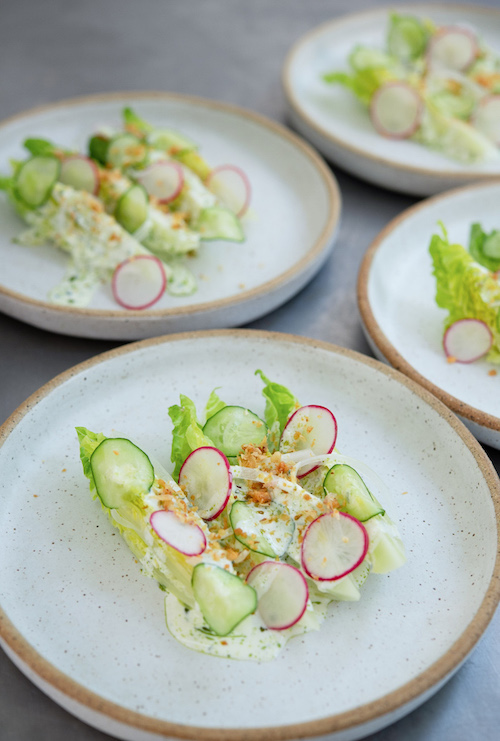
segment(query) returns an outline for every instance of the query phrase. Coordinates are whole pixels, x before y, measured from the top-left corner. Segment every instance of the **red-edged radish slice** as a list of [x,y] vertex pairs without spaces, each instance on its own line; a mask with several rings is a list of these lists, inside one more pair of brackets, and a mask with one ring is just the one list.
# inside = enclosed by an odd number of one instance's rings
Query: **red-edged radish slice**
[[182,168],[178,162],[163,160],[154,163],[138,173],[137,172],[136,178],[144,187],[149,195],[155,198],[162,203],[169,203],[179,196],[182,190],[184,183],[184,176]]
[[142,310],[148,308],[156,303],[164,293],[167,282],[164,266],[158,258],[151,255],[138,255],[127,259],[119,264],[113,273],[112,282],[112,290],[114,298],[120,306],[132,310]]
[[471,65],[477,55],[479,49],[477,38],[473,31],[469,29],[457,26],[446,26],[439,29],[432,37],[429,44],[427,54],[427,60],[430,67],[460,71],[464,70]]
[[498,146],[500,146],[500,94],[486,95],[481,99],[477,108],[473,115],[472,120],[473,126]]
[[69,185],[78,190],[84,190],[96,196],[99,189],[100,178],[97,166],[91,159],[83,155],[76,155],[66,156],[61,165],[59,180],[63,183]]
[[301,559],[304,570],[311,578],[320,581],[330,581],[337,580],[347,575],[359,566],[364,559],[368,550],[369,540],[366,528],[356,519],[350,515],[340,512],[334,512],[321,515],[308,526],[304,534],[301,550]]
[[488,353],[493,343],[493,336],[491,331],[487,324],[480,320],[472,318],[467,318],[455,321],[446,331],[443,338],[443,346],[446,356],[451,360],[461,363],[472,363]]
[[406,139],[413,135],[420,126],[423,110],[423,103],[421,97],[415,89],[403,81],[393,81],[382,85],[373,95],[370,105],[370,116],[375,129],[383,136],[393,139]]
[[[337,423],[335,417],[331,411],[325,407],[314,405],[308,405],[300,408],[291,415],[284,428],[280,442],[280,452],[285,453],[300,450],[311,450],[313,455],[330,454],[334,449],[337,437]],[[301,478],[318,468],[318,465],[301,468],[297,477]]]
[[251,194],[251,187],[250,182],[247,176],[239,167],[232,165],[222,165],[213,169],[208,176],[206,180],[206,185],[220,201],[225,206],[235,213],[239,219],[246,213],[250,202]]
[[298,569],[282,562],[270,561],[265,561],[252,568],[247,577],[246,582],[256,590],[258,598],[258,611],[266,626],[273,630],[285,630],[296,624],[302,617],[306,609],[309,596],[309,592],[306,580]]
[[179,477],[179,484],[193,505],[197,506],[197,512],[203,519],[208,521],[217,517],[225,508],[229,499],[232,488],[232,474],[229,463],[226,457],[221,451],[214,447],[204,446],[193,451],[185,460],[180,470]]
[[206,536],[198,525],[181,520],[175,512],[166,510],[157,510],[150,515],[150,524],[158,536],[170,546],[181,553],[187,556],[196,556],[202,554],[206,548],[207,544]]

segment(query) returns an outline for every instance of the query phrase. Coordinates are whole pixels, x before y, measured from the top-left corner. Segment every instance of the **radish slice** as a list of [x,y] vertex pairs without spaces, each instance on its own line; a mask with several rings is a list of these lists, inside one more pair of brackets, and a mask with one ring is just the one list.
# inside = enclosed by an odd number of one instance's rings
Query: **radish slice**
[[[331,411],[324,407],[315,405],[309,405],[300,408],[294,412],[288,420],[283,431],[280,442],[280,452],[289,453],[293,451],[309,449],[313,455],[318,455],[331,453],[335,446],[337,435],[337,423],[335,417]],[[318,465],[303,467],[297,477],[301,478],[318,468]]]
[[94,195],[98,193],[100,180],[98,169],[94,162],[89,158],[83,155],[72,155],[65,158],[62,163],[59,178],[62,183],[69,185],[78,190],[83,190],[89,192]]
[[478,107],[472,118],[473,126],[498,146],[500,146],[500,94],[496,94],[486,96],[480,100]]
[[184,176],[182,168],[177,162],[164,160],[153,163],[145,169],[137,173],[136,178],[144,187],[149,195],[155,198],[162,203],[168,203],[174,200],[181,193],[184,183]]
[[251,187],[250,182],[247,176],[239,167],[231,165],[223,165],[213,169],[208,176],[206,180],[206,184],[210,191],[214,193],[221,203],[235,213],[238,218],[242,217],[248,209],[251,196]]
[[207,545],[207,541],[204,533],[198,525],[181,520],[175,512],[164,510],[159,510],[152,513],[150,517],[150,524],[158,536],[170,546],[181,553],[187,556],[197,556],[204,552]]
[[464,70],[471,65],[476,57],[479,50],[478,45],[477,38],[473,31],[466,28],[455,26],[447,26],[439,29],[432,38],[429,45],[427,55],[427,61],[431,66],[436,67],[459,71]]
[[203,519],[208,521],[217,517],[225,508],[229,499],[232,488],[232,475],[229,463],[226,457],[221,451],[213,447],[205,446],[196,449],[185,460],[180,470],[179,477],[179,484],[189,499],[197,508],[198,513]]
[[370,106],[370,114],[373,125],[380,134],[390,139],[405,139],[413,135],[420,125],[423,111],[423,103],[417,91],[405,82],[397,81],[384,84],[373,95]]
[[330,581],[337,580],[347,575],[359,566],[364,559],[368,550],[369,540],[367,530],[360,522],[350,515],[340,512],[334,512],[321,515],[308,526],[304,534],[301,551],[301,557],[302,565],[306,573],[313,579],[321,581]]
[[468,318],[455,321],[446,331],[443,338],[443,345],[446,356],[460,363],[472,363],[488,353],[493,343],[493,336],[491,331],[487,324],[480,320],[472,318]]
[[162,296],[166,287],[166,274],[162,263],[158,258],[151,255],[136,255],[121,262],[114,271],[112,279],[112,289],[113,295],[118,304],[127,309],[134,310],[143,310],[155,304]]
[[301,618],[306,610],[309,594],[306,580],[297,568],[285,563],[272,561],[264,561],[253,568],[249,573],[246,582],[256,590],[258,598],[258,611],[266,626],[272,630],[285,630],[296,624]]

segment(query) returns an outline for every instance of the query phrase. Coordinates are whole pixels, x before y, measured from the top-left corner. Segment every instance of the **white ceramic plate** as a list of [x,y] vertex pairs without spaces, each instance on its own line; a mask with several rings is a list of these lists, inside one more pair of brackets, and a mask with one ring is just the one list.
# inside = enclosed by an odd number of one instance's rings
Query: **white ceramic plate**
[[[61,375],[26,402],[0,430],[1,503],[0,508],[0,638],[10,658],[48,695],[83,720],[123,739],[183,738],[198,741],[275,741],[333,734],[336,740],[359,738],[403,716],[433,694],[463,662],[489,623],[500,596],[497,525],[500,491],[497,477],[483,450],[457,418],[428,392],[404,376],[374,360],[328,344],[286,335],[247,331],[222,331],[169,336],[112,351]],[[334,409],[339,425],[338,449],[361,458],[381,474],[392,491],[391,514],[398,519],[408,552],[408,565],[388,576],[372,576],[364,586],[361,602],[335,604],[320,631],[292,640],[277,660],[264,664],[233,662],[189,651],[170,637],[163,621],[163,595],[153,581],[142,576],[130,553],[91,496],[81,470],[74,427],[81,424],[110,433],[114,427],[167,464],[170,441],[167,408],[184,391],[199,405],[217,385],[223,398],[263,413],[262,383],[252,374],[257,367],[292,389],[303,403],[318,403]]]
[[[321,74],[333,70],[348,70],[347,57],[355,45],[360,44],[383,48],[385,39],[388,15],[395,7],[389,7],[347,16],[325,24],[310,32],[296,42],[287,56],[283,73],[283,83],[293,125],[327,157],[350,172],[373,183],[399,191],[420,195],[429,195],[470,182],[500,175],[500,158],[479,165],[465,166],[412,141],[397,142],[383,138],[373,129],[366,110],[350,92],[338,85],[329,85],[321,81]],[[488,45],[500,55],[500,11],[494,9],[468,6],[418,5],[396,5],[399,12],[429,17],[440,25],[455,24],[459,21],[474,26]]]
[[[443,326],[447,312],[435,304],[436,285],[428,248],[432,234],[439,232],[438,221],[445,223],[451,241],[467,245],[471,223],[479,222],[487,232],[500,226],[500,182],[466,187],[431,199],[409,209],[390,223],[376,239],[367,252],[361,267],[358,282],[358,302],[365,332],[375,354],[426,387],[458,414],[478,439],[500,449],[500,368],[483,360],[470,364],[448,364],[442,346]],[[499,374],[490,376],[488,372],[496,369]]]
[[197,257],[188,261],[198,280],[199,290],[190,297],[173,297],[167,294],[150,310],[137,312],[121,309],[112,298],[110,286],[102,286],[87,309],[55,307],[46,301],[47,291],[63,277],[67,255],[49,246],[35,249],[13,245],[12,240],[24,226],[0,193],[0,310],[38,327],[70,335],[114,339],[138,339],[175,331],[231,326],[246,323],[274,309],[300,290],[320,268],[332,248],[340,216],[340,197],[336,181],[322,160],[311,148],[281,126],[249,111],[226,104],[166,93],[117,93],[65,101],[16,116],[0,124],[0,171],[8,172],[8,158],[26,157],[21,143],[28,136],[44,137],[83,152],[90,134],[101,124],[120,126],[122,107],[129,105],[154,124],[180,130],[200,143],[200,151],[212,165],[235,163],[247,173],[253,189],[251,211],[243,220],[247,240],[241,244],[218,241],[204,243]]

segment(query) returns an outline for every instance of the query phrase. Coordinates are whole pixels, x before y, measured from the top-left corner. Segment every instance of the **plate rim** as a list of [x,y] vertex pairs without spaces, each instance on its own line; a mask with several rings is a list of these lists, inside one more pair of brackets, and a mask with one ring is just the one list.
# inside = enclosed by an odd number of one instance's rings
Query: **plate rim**
[[244,290],[236,295],[201,303],[163,309],[129,310],[110,310],[63,306],[31,297],[0,284],[0,294],[10,299],[32,307],[47,310],[56,314],[93,319],[173,319],[231,307],[254,300],[289,283],[302,273],[322,255],[329,245],[339,227],[342,209],[342,197],[337,179],[320,154],[309,144],[282,124],[254,111],[235,104],[182,93],[154,90],[127,90],[71,97],[27,109],[0,121],[0,136],[5,127],[40,113],[88,104],[122,100],[126,101],[152,99],[178,102],[222,112],[250,120],[287,141],[308,158],[322,179],[328,199],[327,220],[321,232],[307,253],[297,263],[274,278],[250,289]]
[[483,411],[449,393],[416,370],[399,352],[386,335],[376,319],[369,300],[369,282],[371,269],[378,251],[389,235],[405,221],[426,208],[446,199],[451,199],[460,194],[500,185],[500,177],[494,180],[462,186],[423,200],[406,209],[388,223],[378,234],[370,245],[363,258],[359,269],[357,283],[357,303],[363,326],[382,356],[395,368],[429,391],[456,414],[478,425],[494,432],[500,432],[500,418]]
[[[458,184],[466,180],[470,182],[497,179],[500,174],[485,172],[472,168],[461,171],[442,169],[436,170],[425,167],[403,164],[381,155],[376,155],[365,149],[345,141],[342,137],[333,134],[317,122],[302,106],[293,86],[291,70],[296,55],[317,36],[321,35],[326,29],[338,27],[357,19],[376,17],[393,11],[393,6],[387,5],[376,9],[344,14],[334,19],[321,23],[299,37],[288,51],[283,64],[281,76],[282,87],[288,104],[295,115],[301,119],[319,135],[334,145],[348,151],[352,154],[382,166],[391,168],[400,173],[409,172],[438,181],[448,178]],[[426,3],[417,6],[425,12],[435,10],[480,12],[480,13],[497,15],[500,22],[500,9],[486,5]],[[415,10],[416,6],[410,3],[398,5],[398,11]]]
[[[490,581],[479,608],[463,632],[446,652],[420,674],[381,698],[353,709],[311,721],[286,725],[246,728],[204,728],[165,721],[133,711],[104,698],[81,685],[42,657],[13,625],[0,606],[0,639],[31,673],[53,690],[90,711],[138,731],[154,733],[178,739],[190,739],[198,741],[286,741],[300,737],[308,738],[358,727],[398,711],[440,685],[456,671],[475,646],[490,623],[500,599],[500,550],[499,546]],[[432,407],[453,429],[472,453],[490,491],[497,527],[497,540],[500,547],[500,480],[490,460],[480,445],[459,419],[438,399],[411,379],[379,361],[347,348],[343,348],[328,342],[286,333],[247,329],[243,330],[226,329],[186,332],[139,341],[102,353],[63,372],[44,385],[16,409],[0,427],[0,448],[25,415],[54,390],[72,378],[91,368],[114,358],[161,344],[212,337],[233,337],[299,344],[347,357],[368,366],[400,383]]]

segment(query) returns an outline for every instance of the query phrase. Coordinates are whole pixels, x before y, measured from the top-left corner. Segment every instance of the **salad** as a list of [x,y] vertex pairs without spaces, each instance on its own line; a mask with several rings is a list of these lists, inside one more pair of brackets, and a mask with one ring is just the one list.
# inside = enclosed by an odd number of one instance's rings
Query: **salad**
[[490,362],[500,364],[500,231],[494,230],[487,234],[477,222],[471,226],[468,250],[460,244],[450,244],[446,230],[442,225],[442,235],[436,233],[431,239],[429,250],[433,263],[433,272],[437,284],[436,302],[439,307],[448,310],[442,346],[449,362],[469,363],[484,357]]
[[471,27],[463,25],[437,26],[430,20],[391,12],[389,17],[385,49],[379,49],[357,45],[348,57],[350,71],[331,71],[322,76],[327,84],[340,84],[349,89],[368,109],[373,126],[381,135],[396,140],[411,139],[463,163],[468,164],[498,157],[500,144],[500,57],[487,47]]
[[19,244],[33,246],[49,242],[69,255],[66,273],[61,282],[50,290],[48,297],[53,304],[88,306],[99,284],[110,284],[117,304],[129,309],[144,309],[156,303],[166,290],[174,296],[189,295],[196,290],[196,280],[186,263],[186,257],[196,254],[202,241],[220,239],[238,242],[245,240],[241,220],[248,207],[251,189],[248,180],[240,168],[230,165],[211,168],[198,152],[196,143],[174,130],[153,127],[129,108],[123,110],[124,130],[101,129],[89,139],[88,154],[74,152],[44,139],[30,138],[23,143],[30,156],[22,161],[12,161],[12,176],[0,178],[0,186],[28,228],[14,240]]
[[330,602],[337,600],[359,601],[361,586],[370,574],[384,574],[402,565],[406,560],[404,546],[396,526],[367,484],[380,495],[388,492],[376,474],[361,462],[336,451],[337,421],[329,409],[314,404],[301,406],[291,391],[256,371],[263,382],[264,418],[239,405],[225,403],[213,390],[200,417],[192,400],[181,394],[180,403],[168,409],[173,425],[171,458],[174,468],[171,474],[128,439],[113,437],[77,427],[82,465],[92,492],[123,537],[145,573],[156,580],[165,594],[166,624],[172,635],[186,647],[220,657],[253,660],[272,660],[291,637],[319,628]]

